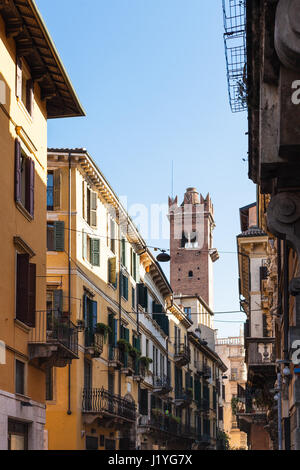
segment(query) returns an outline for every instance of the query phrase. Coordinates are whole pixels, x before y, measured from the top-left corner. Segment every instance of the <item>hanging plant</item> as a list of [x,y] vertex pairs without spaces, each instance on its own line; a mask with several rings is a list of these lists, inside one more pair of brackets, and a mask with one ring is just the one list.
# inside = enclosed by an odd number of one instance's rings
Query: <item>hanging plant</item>
[[141,352],[136,348],[135,347],[131,347],[130,352],[129,350],[130,355],[134,358],[137,358],[141,356]]
[[157,408],[153,408],[152,410],[152,414],[156,417],[160,417],[164,415],[163,414],[162,410]]
[[120,339],[119,339],[117,343],[119,348],[124,352],[128,352],[127,353],[131,350],[132,347],[128,341],[122,338]]
[[104,336],[104,341],[106,341],[108,334],[112,333],[112,332],[111,328],[107,325],[103,323],[97,323],[95,327],[95,332]]
[[169,416],[170,421],[171,419],[172,421],[178,423],[176,424],[181,424],[181,420],[180,417],[175,416],[171,414]]
[[145,356],[141,356],[143,357],[140,357],[139,362],[140,360],[141,365],[145,367],[147,371],[149,371],[149,367],[152,362],[153,364],[153,360],[152,359]]

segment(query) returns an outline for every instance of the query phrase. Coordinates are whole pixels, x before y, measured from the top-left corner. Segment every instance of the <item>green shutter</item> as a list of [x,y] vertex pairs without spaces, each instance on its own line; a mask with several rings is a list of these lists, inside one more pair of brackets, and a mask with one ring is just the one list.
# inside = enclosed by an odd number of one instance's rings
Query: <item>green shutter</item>
[[65,229],[65,225],[63,221],[58,221],[54,223],[54,235],[55,251],[59,252],[63,252],[64,250],[64,241]]
[[100,240],[98,239],[91,239],[90,242],[90,256],[91,264],[94,266],[100,266]]
[[97,193],[93,192],[91,192],[91,207],[90,211],[91,213],[90,218],[91,222],[91,226],[96,227],[97,227]]
[[109,333],[109,344],[114,347],[116,346],[117,340],[117,332],[116,321],[113,314],[112,313],[108,315],[108,324],[110,328],[111,331]]
[[126,267],[126,240],[123,238],[122,237],[121,246],[122,244],[121,248],[122,252],[121,250],[121,261],[123,266]]
[[53,291],[53,303],[54,311],[58,311],[62,312],[63,310],[63,290],[57,289]]

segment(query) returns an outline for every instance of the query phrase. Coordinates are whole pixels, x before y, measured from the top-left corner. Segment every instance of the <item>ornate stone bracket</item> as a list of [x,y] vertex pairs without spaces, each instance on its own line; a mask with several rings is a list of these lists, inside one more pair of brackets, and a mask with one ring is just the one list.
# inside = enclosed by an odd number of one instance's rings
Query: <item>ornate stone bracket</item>
[[267,214],[267,223],[269,231],[281,239],[284,239],[288,241],[296,251],[300,260],[300,192],[282,192],[272,197],[271,201],[268,207]]
[[300,33],[300,4],[299,0],[280,0],[277,7],[275,30],[275,45],[276,51],[281,62],[287,68],[298,71],[300,70],[300,41],[299,37]]

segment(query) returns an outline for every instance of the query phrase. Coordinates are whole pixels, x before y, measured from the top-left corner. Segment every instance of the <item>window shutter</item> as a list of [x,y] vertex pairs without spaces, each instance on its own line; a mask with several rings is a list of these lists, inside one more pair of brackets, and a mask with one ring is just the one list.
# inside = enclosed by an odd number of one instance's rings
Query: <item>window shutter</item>
[[53,180],[54,185],[53,194],[53,206],[54,210],[58,210],[61,209],[61,171],[62,170],[58,169],[54,171]]
[[59,311],[61,314],[63,311],[63,290],[59,289],[55,289],[53,293],[53,304],[54,310],[55,312]]
[[97,193],[93,192],[91,194],[91,216],[90,221],[91,219],[91,224],[93,227],[97,227]]
[[126,242],[124,238],[122,238],[121,245],[121,261],[124,267],[125,266],[126,268]]
[[138,291],[138,304],[146,310],[147,310],[148,306],[148,296],[147,287],[142,283],[141,283],[137,285]]
[[34,83],[32,79],[28,79],[26,85],[26,107],[31,117],[33,115],[34,97]]
[[21,200],[21,146],[20,142],[17,138],[15,141],[15,201],[18,202]]
[[100,240],[98,239],[91,239],[90,242],[90,250],[91,250],[90,254],[91,264],[94,266],[100,266]]
[[117,327],[117,319],[114,318],[113,321],[113,326],[114,324],[113,330],[114,334],[113,341],[114,346],[118,345],[117,344],[117,338],[118,334]]
[[85,323],[85,327],[89,326],[87,324],[87,309],[88,299],[86,294],[84,294],[83,297],[83,318]]
[[25,205],[26,209],[30,214],[33,218],[34,214],[34,195],[35,173],[35,165],[33,160],[29,158],[26,158],[26,184]]
[[36,315],[36,264],[29,264],[29,297],[28,314],[28,318],[26,324],[31,327],[35,327]]
[[22,59],[19,57],[17,57],[17,61],[16,65],[17,69],[16,70],[16,95],[21,101],[22,97]]
[[55,251],[59,252],[63,252],[64,250],[64,241],[65,229],[65,225],[63,221],[58,221],[54,223],[54,233],[55,247]]
[[82,231],[82,255],[83,259],[87,259],[87,235],[83,229]]
[[82,189],[83,201],[82,199],[83,209],[83,217],[86,221],[87,219],[87,185],[85,181],[83,181]]
[[137,280],[137,255],[134,251],[133,253],[133,277],[136,282]]
[[124,278],[124,297],[127,301],[128,299],[128,278],[126,275]]
[[29,295],[29,254],[17,254],[17,266],[16,301],[16,318],[24,323],[26,323],[28,317]]
[[117,280],[116,271],[116,257],[112,258],[111,257],[108,261],[109,265],[109,282],[114,285],[116,285]]

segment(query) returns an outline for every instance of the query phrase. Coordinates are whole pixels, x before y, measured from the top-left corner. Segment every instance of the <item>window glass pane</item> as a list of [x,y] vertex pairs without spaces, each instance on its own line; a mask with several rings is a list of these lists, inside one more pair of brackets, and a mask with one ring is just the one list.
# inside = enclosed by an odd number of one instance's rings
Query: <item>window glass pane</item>
[[47,209],[49,210],[53,210],[54,200],[54,177],[53,173],[49,172],[47,178]]

